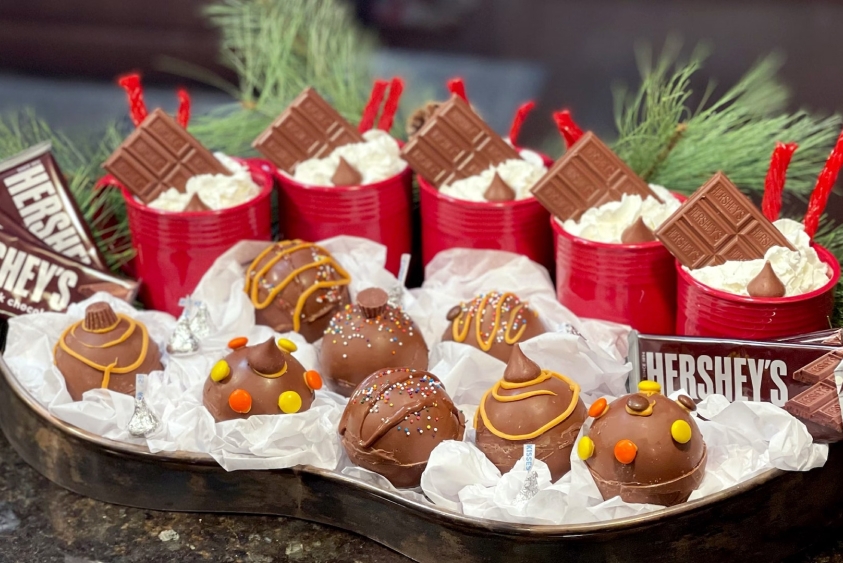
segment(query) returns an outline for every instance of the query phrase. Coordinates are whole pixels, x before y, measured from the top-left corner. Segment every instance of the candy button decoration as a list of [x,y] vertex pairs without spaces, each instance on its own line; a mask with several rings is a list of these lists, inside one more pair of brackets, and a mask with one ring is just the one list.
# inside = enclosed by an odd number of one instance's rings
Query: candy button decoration
[[241,348],[248,344],[248,338],[244,337],[237,337],[230,340],[227,347],[233,350]]
[[661,393],[661,386],[658,382],[652,381],[641,381],[638,385],[638,391],[642,393],[649,394]]
[[593,455],[595,446],[593,441],[587,436],[584,436],[579,442],[577,446],[577,453],[579,458],[584,461],[588,459]]
[[297,413],[301,408],[302,404],[302,400],[300,395],[293,391],[286,391],[279,396],[278,404],[281,411],[287,414]]
[[692,399],[686,395],[681,395],[677,398],[676,402],[687,411],[691,412],[696,410],[696,405]]
[[608,409],[608,404],[606,398],[599,398],[589,407],[588,412],[588,416],[595,418],[598,418],[604,414]]
[[297,345],[292,341],[288,339],[284,338],[279,338],[277,342],[278,347],[286,352],[291,353],[297,351]]
[[246,414],[251,410],[252,404],[252,397],[248,392],[242,389],[236,389],[229,395],[229,406],[234,411],[241,414]]
[[689,424],[684,420],[675,420],[671,426],[671,435],[676,442],[682,444],[688,443],[691,439],[692,435],[692,430]]
[[637,454],[638,448],[631,440],[626,439],[618,441],[614,448],[614,454],[616,459],[621,463],[627,465],[633,462]]
[[225,379],[229,376],[231,371],[228,363],[224,360],[220,360],[213,366],[210,372],[210,378],[215,382],[219,382]]
[[312,390],[317,390],[321,389],[323,384],[322,379],[320,375],[317,371],[313,370],[309,370],[305,372],[304,377],[306,385]]

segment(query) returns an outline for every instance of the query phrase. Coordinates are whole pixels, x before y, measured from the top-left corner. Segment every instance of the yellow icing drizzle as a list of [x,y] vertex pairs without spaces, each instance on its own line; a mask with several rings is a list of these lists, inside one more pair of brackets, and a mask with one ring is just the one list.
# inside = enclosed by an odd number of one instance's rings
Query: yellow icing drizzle
[[256,374],[262,377],[270,379],[277,378],[282,376],[286,373],[289,365],[285,362],[283,367],[279,371],[272,374],[265,374],[258,371],[253,368],[252,367],[252,371]]
[[[485,309],[488,301],[492,294],[487,294],[483,296],[474,315],[475,334],[479,347],[484,351],[489,351],[492,346],[494,339],[500,328],[503,307],[510,297],[517,299],[514,294],[509,292],[501,295],[495,309],[494,322],[487,341],[482,339],[482,313]],[[471,318],[471,312],[463,318],[464,312],[462,311],[452,324],[452,333],[454,342],[464,342],[470,330]],[[515,335],[511,335],[513,323],[518,314],[524,306],[524,303],[519,303],[510,313],[507,329],[504,335],[505,342],[510,345],[514,344],[519,341],[526,328],[526,323],[522,324]]]

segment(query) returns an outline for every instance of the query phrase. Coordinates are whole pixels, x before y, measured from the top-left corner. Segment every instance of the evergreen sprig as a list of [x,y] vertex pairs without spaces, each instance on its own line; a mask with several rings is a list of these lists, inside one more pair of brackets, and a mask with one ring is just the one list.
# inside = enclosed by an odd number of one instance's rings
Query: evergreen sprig
[[[843,227],[829,219],[829,217],[824,215],[821,219],[819,228],[814,238],[815,242],[824,247],[835,256],[839,263],[843,264]],[[831,322],[831,327],[839,327],[843,326],[843,280],[840,280],[835,289],[835,304]]]

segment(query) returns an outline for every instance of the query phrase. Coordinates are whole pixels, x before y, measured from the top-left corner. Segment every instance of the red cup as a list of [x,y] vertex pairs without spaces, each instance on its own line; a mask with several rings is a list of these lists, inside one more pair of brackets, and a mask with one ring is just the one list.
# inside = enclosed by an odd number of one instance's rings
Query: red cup
[[350,235],[366,238],[387,246],[387,257],[386,268],[396,275],[399,271],[401,254],[412,252],[412,170],[407,166],[401,173],[376,183],[358,186],[319,186],[304,184],[276,170],[275,176],[279,184],[279,209],[282,233],[285,238],[316,241],[340,235]]
[[264,161],[253,159],[238,160],[247,165],[256,184],[262,188],[258,196],[238,206],[219,210],[174,213],[151,208],[138,201],[127,189],[122,188],[133,245],[137,252],[135,267],[137,277],[142,280],[141,299],[147,307],[168,312],[176,316],[180,313],[179,299],[192,293],[201,278],[219,256],[240,240],[271,240],[271,196],[274,184],[271,169]]
[[759,298],[735,295],[705,286],[694,278],[676,260],[675,267],[677,274],[677,308],[676,331],[680,335],[734,338],[754,340],[766,340],[824,329],[828,327],[834,304],[834,289],[840,278],[840,265],[831,253],[820,245],[814,245],[819,259],[828,265],[831,271],[831,280],[821,288],[803,295],[779,298]]

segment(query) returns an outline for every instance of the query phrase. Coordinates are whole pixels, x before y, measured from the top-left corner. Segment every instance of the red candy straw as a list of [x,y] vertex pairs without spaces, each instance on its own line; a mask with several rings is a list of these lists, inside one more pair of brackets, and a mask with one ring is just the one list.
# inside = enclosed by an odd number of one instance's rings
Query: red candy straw
[[512,122],[509,133],[509,139],[513,146],[515,146],[522,126],[528,115],[535,107],[535,101],[527,101],[518,108]]
[[566,147],[569,148],[575,144],[582,136],[583,132],[573,120],[569,110],[566,109],[558,112],[554,112],[553,116],[558,129],[565,139]]
[[177,121],[182,127],[186,129],[190,118],[191,100],[188,92],[185,89],[181,88],[176,92],[179,100],[179,104],[177,112]]
[[465,86],[463,79],[459,77],[451,78],[447,83],[447,87],[449,91],[453,94],[457,95],[465,101],[468,102],[466,93]]
[[384,108],[378,124],[377,128],[388,132],[392,127],[395,115],[397,111],[401,95],[403,91],[404,85],[403,81],[399,77],[394,77],[391,82],[388,96],[384,104]]
[[837,179],[838,174],[843,163],[843,133],[842,131],[819,176],[815,187],[810,197],[804,221],[805,231],[812,239],[817,230],[820,218],[826,206],[829,195]]
[[378,79],[374,81],[368,102],[364,108],[362,116],[358,126],[358,131],[362,133],[372,128],[378,111],[388,84],[388,81]]
[[140,75],[137,73],[133,73],[118,78],[118,83],[126,92],[128,96],[130,115],[135,126],[139,126],[144,120],[148,113],[143,98],[143,93],[140,81]]
[[793,154],[798,147],[797,143],[788,143],[776,142],[764,184],[764,192],[762,202],[762,212],[769,221],[776,221],[779,217],[782,205],[782,195],[786,179],[786,173]]

